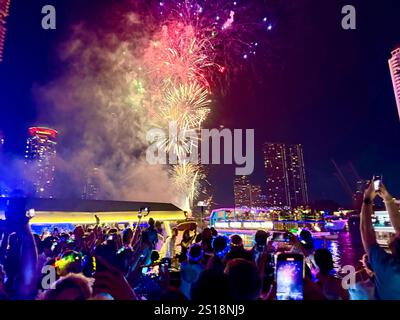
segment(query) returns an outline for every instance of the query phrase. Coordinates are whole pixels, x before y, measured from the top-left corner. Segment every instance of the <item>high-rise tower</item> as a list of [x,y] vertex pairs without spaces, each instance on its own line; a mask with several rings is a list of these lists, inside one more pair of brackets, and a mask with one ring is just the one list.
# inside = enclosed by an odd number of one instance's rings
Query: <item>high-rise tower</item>
[[27,140],[25,159],[27,173],[34,186],[34,191],[37,197],[44,198],[54,198],[54,189],[53,191],[55,168],[57,137],[58,132],[53,129],[41,127],[33,127],[29,129],[29,136]]

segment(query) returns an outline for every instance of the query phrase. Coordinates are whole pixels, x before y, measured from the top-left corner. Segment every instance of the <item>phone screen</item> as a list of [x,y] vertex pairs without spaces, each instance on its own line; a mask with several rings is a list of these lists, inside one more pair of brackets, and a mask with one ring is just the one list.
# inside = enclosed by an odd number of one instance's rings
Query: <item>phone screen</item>
[[276,271],[277,293],[277,300],[303,300],[303,288],[304,266],[304,256],[297,254],[279,254],[277,258]]
[[286,233],[284,232],[274,232],[272,237],[272,241],[275,242],[288,242],[289,240],[289,239]]
[[382,180],[381,176],[375,176],[374,181],[374,187],[375,191],[378,191],[380,187]]

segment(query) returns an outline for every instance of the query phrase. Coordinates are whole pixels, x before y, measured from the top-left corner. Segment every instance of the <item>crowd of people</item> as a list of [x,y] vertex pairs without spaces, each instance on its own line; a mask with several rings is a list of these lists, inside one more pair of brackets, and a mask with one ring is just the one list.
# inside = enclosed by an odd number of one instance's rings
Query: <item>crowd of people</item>
[[[151,218],[144,224],[131,225],[127,224],[122,229],[117,225],[104,225],[97,217],[94,225],[79,225],[71,232],[55,229],[41,234],[33,234],[29,225],[29,216],[15,213],[22,207],[15,205],[0,226],[0,300],[38,299],[44,300],[156,300],[231,301],[256,300],[276,300],[275,256],[281,249],[274,245],[269,234],[263,230],[256,231],[252,250],[244,248],[243,240],[239,235],[225,236],[220,234],[213,228],[179,230],[174,227],[168,236],[162,223]],[[356,282],[347,288],[335,270],[331,252],[325,248],[315,248],[311,233],[305,229],[297,236],[289,233],[290,252],[303,255],[305,263],[303,290],[304,300],[400,299],[400,238],[395,234],[389,245],[390,253],[377,244],[372,224],[373,202],[377,195],[383,198],[395,231],[400,233],[400,220],[399,209],[394,199],[382,184],[376,192],[372,182],[365,192],[363,207],[360,214],[360,231],[365,252],[355,276]]]

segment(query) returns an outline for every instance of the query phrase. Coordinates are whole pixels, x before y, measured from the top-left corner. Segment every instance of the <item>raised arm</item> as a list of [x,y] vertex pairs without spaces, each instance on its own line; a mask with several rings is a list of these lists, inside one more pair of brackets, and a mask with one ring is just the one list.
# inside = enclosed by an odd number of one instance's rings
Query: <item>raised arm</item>
[[375,232],[373,228],[372,221],[372,216],[374,212],[373,209],[373,203],[375,196],[376,198],[376,193],[374,189],[374,184],[372,179],[367,189],[365,190],[363,204],[361,209],[360,218],[360,230],[363,246],[366,253],[368,253],[371,245],[376,243],[376,237]]
[[17,278],[17,293],[16,298],[19,299],[26,300],[24,299],[30,300],[35,298],[37,293],[37,251],[36,244],[29,225],[27,221],[25,224],[18,228],[17,233],[18,237],[21,242],[20,261],[21,269],[20,267],[20,272]]
[[388,212],[391,222],[392,225],[396,232],[396,233],[400,232],[400,217],[398,204],[395,201],[395,200],[387,190],[385,186],[382,183],[378,192],[377,191],[378,194],[383,200],[385,204],[386,209]]

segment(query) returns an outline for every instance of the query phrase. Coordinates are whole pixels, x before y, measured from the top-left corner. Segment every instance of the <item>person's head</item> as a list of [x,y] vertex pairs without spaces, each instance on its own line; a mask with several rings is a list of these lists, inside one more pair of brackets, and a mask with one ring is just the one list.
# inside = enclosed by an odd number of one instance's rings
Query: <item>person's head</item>
[[123,230],[122,235],[122,240],[124,245],[129,245],[131,243],[133,236],[133,230],[131,228],[127,228]]
[[189,250],[187,255],[190,263],[197,263],[201,262],[201,258],[203,257],[203,251],[200,245],[198,244],[193,244],[189,249]]
[[299,237],[303,246],[306,250],[311,250],[314,248],[313,239],[311,232],[305,229],[304,229],[300,232]]
[[243,249],[243,242],[242,238],[238,235],[232,235],[230,239],[230,246],[231,250],[242,249]]
[[53,284],[51,289],[46,290],[39,298],[41,300],[85,300],[89,299],[92,295],[92,285],[89,279],[80,274],[69,274],[66,276],[61,278]]
[[53,237],[51,236],[46,238],[41,242],[41,244],[42,250],[46,257],[52,257],[53,255],[53,245],[56,241],[57,240]]
[[315,262],[321,274],[328,274],[333,270],[334,266],[333,260],[331,252],[328,249],[322,248],[316,250],[314,256]]
[[150,228],[154,228],[155,222],[153,218],[149,218],[148,223],[148,224]]
[[205,227],[201,234],[202,236],[202,241],[206,241],[212,239],[212,232],[210,228],[206,227],[206,229]]
[[69,250],[65,252],[64,252],[61,258],[61,259],[56,262],[57,268],[58,266],[59,274],[62,276],[72,273],[80,273],[82,270],[82,259],[81,255],[77,252],[75,251]]
[[77,240],[78,241],[82,239],[84,235],[84,230],[82,226],[78,226],[74,229],[73,233],[76,241]]
[[229,288],[231,296],[234,300],[254,300],[258,299],[261,292],[262,286],[262,281],[258,271],[258,269],[254,263],[243,259],[240,258],[229,261],[225,269],[225,274],[226,272],[228,278]]
[[393,256],[399,260],[400,260],[400,233],[398,233],[392,235],[388,244],[390,250]]
[[175,238],[176,237],[178,236],[178,229],[177,228],[173,228],[171,231],[171,236]]
[[190,236],[190,232],[187,228],[187,230],[185,230],[182,236],[182,240],[185,241],[189,241],[191,237]]
[[162,222],[158,220],[155,222],[155,226],[157,230],[161,231],[162,229]]
[[204,270],[200,275],[197,281],[192,284],[191,289],[191,299],[195,301],[225,301],[229,299],[229,290],[227,278],[225,274],[212,269]]
[[213,227],[211,227],[210,230],[213,237],[216,237],[218,235],[218,231]]
[[217,256],[221,258],[228,252],[229,248],[229,240],[227,237],[223,236],[218,236],[213,240],[212,245],[214,252]]
[[267,243],[268,235],[268,233],[266,231],[262,230],[258,230],[255,235],[254,242],[255,240],[256,246],[261,247],[265,247]]
[[171,288],[161,295],[160,300],[163,301],[186,301],[188,300],[186,296],[178,290],[174,289],[175,288]]

